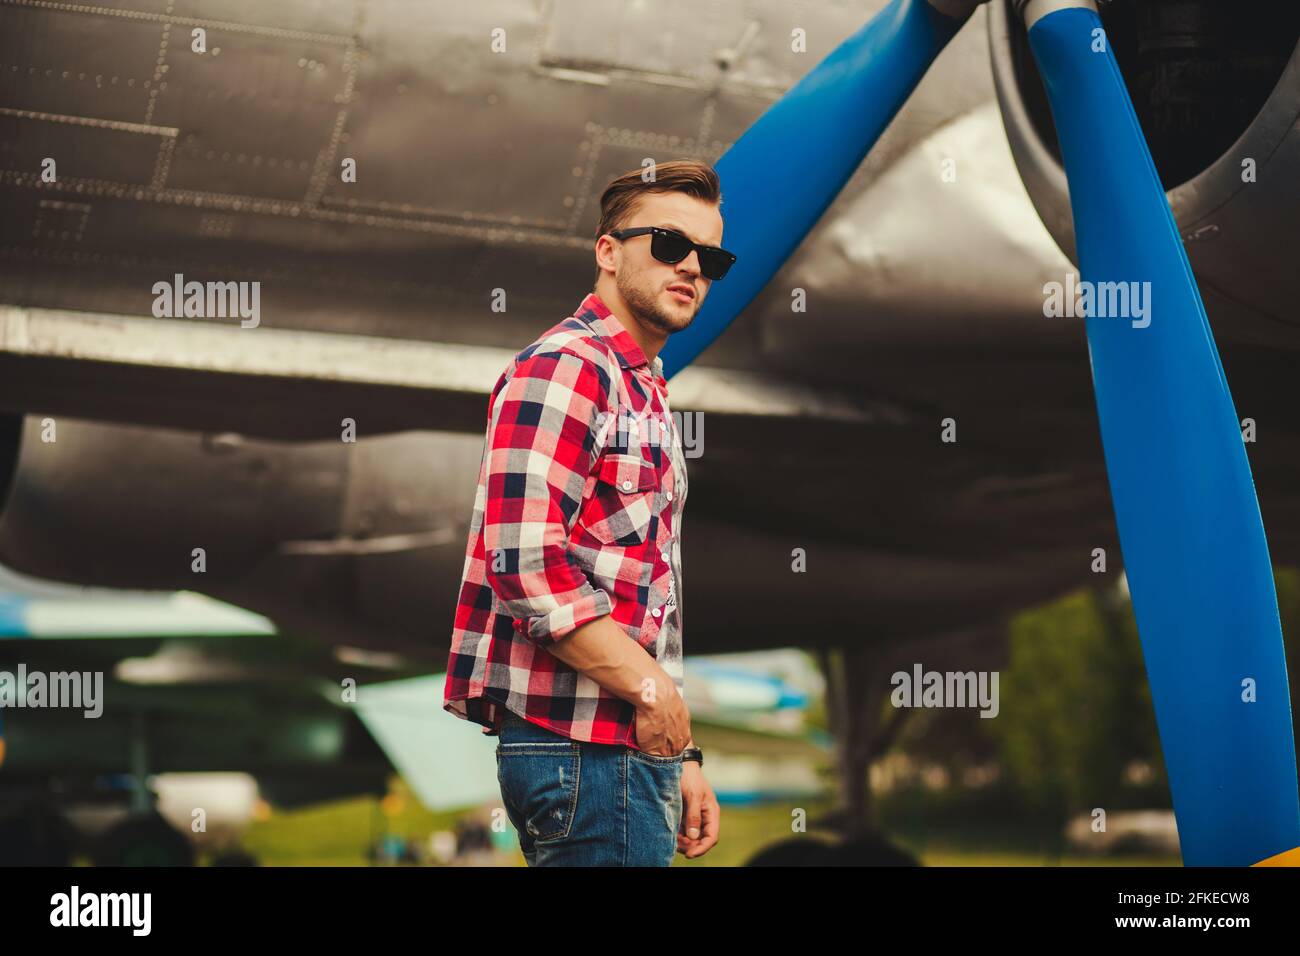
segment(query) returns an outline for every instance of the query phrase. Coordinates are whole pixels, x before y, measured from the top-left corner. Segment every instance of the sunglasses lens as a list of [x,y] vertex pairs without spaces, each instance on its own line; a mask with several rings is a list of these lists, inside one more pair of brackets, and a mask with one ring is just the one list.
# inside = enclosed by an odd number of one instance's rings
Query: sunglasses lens
[[691,249],[690,241],[683,236],[668,232],[655,232],[652,236],[651,254],[660,261],[671,264],[679,262],[687,256]]
[[723,278],[735,260],[735,256],[723,250],[710,247],[695,247],[689,239],[681,234],[665,230],[652,232],[651,253],[658,261],[674,265],[686,258],[693,249],[697,249],[701,274],[706,278],[712,280]]
[[701,272],[704,277],[713,280],[721,279],[726,275],[734,260],[731,255],[720,250],[709,250],[701,252],[699,257]]

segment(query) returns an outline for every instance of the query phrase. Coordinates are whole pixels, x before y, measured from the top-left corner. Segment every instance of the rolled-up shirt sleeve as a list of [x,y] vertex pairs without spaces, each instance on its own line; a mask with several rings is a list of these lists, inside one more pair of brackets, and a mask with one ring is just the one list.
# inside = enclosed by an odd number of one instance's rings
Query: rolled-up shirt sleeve
[[597,434],[608,411],[611,384],[606,370],[575,355],[560,351],[535,353],[518,364],[494,401],[488,428],[484,543],[487,580],[521,634],[542,647],[564,638],[576,628],[611,611],[611,600],[604,590],[596,590],[568,550],[568,538],[598,451]]

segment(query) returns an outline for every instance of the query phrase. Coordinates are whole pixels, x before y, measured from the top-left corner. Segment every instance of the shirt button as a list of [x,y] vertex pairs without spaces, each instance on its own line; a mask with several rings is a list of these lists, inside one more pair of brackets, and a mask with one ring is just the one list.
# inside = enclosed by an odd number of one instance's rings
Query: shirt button
[[659,422],[659,427],[661,431],[667,431],[667,427],[666,422]]
[[662,559],[666,562],[670,562],[670,556],[668,551],[662,551],[661,554]]
[[632,484],[630,480],[623,480],[622,487],[624,491],[630,491],[632,488]]
[[673,499],[673,492],[668,490],[667,495],[667,499],[670,503]]
[[661,614],[661,608],[654,608],[651,613],[653,617],[658,618]]

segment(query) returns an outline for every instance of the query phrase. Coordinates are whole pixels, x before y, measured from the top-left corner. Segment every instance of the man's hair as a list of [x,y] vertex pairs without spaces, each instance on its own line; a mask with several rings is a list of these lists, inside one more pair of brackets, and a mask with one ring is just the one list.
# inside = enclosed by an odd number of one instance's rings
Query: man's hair
[[[595,238],[624,226],[636,211],[641,197],[648,193],[681,192],[712,204],[722,204],[720,183],[716,172],[710,165],[694,160],[673,160],[645,168],[638,168],[622,174],[610,182],[602,194],[600,202],[601,214]],[[598,267],[597,278],[601,275]]]

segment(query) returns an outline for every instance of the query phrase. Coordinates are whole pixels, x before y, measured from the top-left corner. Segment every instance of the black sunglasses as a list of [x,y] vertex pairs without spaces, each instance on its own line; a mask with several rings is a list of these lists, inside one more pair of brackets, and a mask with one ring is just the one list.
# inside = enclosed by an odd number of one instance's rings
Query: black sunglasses
[[692,250],[697,251],[701,275],[710,280],[722,279],[736,260],[736,255],[721,248],[698,244],[676,231],[659,227],[636,227],[611,231],[609,235],[620,240],[648,234],[652,236],[651,253],[656,260],[669,264],[675,264],[686,258]]

